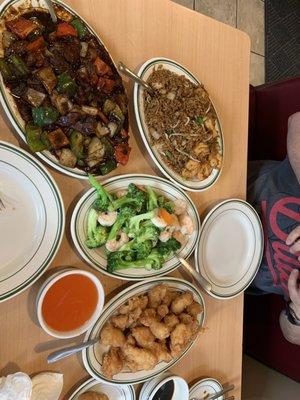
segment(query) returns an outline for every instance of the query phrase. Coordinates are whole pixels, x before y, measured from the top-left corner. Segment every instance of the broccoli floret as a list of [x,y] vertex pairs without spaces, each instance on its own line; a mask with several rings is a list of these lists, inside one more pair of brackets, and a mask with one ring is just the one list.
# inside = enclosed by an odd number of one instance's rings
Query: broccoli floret
[[148,199],[147,204],[147,210],[150,211],[151,211],[158,207],[158,201],[157,196],[153,189],[149,186],[147,186]]
[[141,243],[147,240],[151,240],[152,242],[156,242],[158,238],[159,234],[159,231],[153,224],[149,225],[147,224],[146,226],[142,226],[137,235],[136,238],[137,243]]
[[154,249],[146,258],[134,261],[128,261],[124,259],[124,255],[122,254],[127,252],[116,252],[108,254],[107,266],[107,270],[111,273],[115,272],[115,271],[124,269],[133,268],[160,269],[163,264],[163,257]]
[[98,214],[96,210],[92,208],[89,212],[88,216],[87,225],[87,238],[85,242],[86,246],[89,248],[94,248],[102,246],[106,242],[108,234],[106,228],[100,225],[97,225]]
[[129,254],[133,254],[131,259],[137,259],[137,260],[146,258],[151,252],[153,247],[152,243],[150,240],[146,240],[142,242],[137,242],[136,238],[127,243],[121,247],[120,251],[126,251],[131,253]]
[[108,193],[101,184],[97,181],[93,175],[89,175],[89,181],[92,186],[96,189],[98,197],[95,201],[93,205],[94,208],[100,211],[107,211],[109,205],[113,200],[113,196]]
[[129,232],[135,235],[139,232],[140,226],[140,222],[144,220],[149,220],[155,217],[155,215],[156,215],[154,211],[151,211],[149,212],[133,216],[129,221],[129,227],[128,225]]
[[171,214],[175,213],[174,212],[175,207],[173,202],[167,199],[163,196],[159,196],[158,199],[158,205],[160,208],[164,208]]
[[128,220],[130,218],[135,215],[135,210],[129,206],[124,206],[120,211],[117,218],[108,235],[107,241],[109,241],[115,239],[119,231],[122,227]]
[[126,196],[121,197],[111,202],[108,207],[108,211],[115,211],[125,206],[131,205],[133,207],[139,208],[138,200],[133,198],[130,198]]
[[172,256],[173,256],[174,253],[181,248],[181,244],[175,238],[171,238],[166,242],[159,242],[157,245],[157,250],[164,260],[166,260]]
[[135,184],[131,183],[128,185],[128,189],[126,197],[135,199],[136,200],[138,204],[138,209],[136,210],[140,212],[142,211],[146,211],[147,201],[147,197],[148,197],[146,192],[138,188]]

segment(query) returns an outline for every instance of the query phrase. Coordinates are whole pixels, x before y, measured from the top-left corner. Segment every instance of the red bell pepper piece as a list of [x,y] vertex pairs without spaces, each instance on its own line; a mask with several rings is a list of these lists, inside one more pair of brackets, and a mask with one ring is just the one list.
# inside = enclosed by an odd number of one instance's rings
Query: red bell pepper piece
[[118,144],[115,148],[115,158],[117,162],[123,165],[126,165],[128,162],[131,149],[128,144],[129,143],[120,143],[122,144]]
[[57,26],[56,37],[72,36],[76,37],[77,36],[77,32],[75,28],[71,25],[65,22],[64,22],[62,23],[61,23]]
[[45,45],[45,41],[43,37],[44,36],[41,36],[35,40],[27,45],[26,48],[27,51],[30,52],[35,52],[41,49]]

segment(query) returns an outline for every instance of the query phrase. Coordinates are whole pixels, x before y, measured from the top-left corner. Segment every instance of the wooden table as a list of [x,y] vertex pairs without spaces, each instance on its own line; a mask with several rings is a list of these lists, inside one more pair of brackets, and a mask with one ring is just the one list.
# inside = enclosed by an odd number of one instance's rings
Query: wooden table
[[[225,136],[225,164],[220,179],[214,187],[203,193],[191,195],[198,207],[202,217],[213,204],[227,198],[245,198],[246,183],[247,135],[249,70],[250,42],[248,36],[242,32],[166,0],[68,0],[67,2],[94,27],[107,45],[115,60],[121,60],[130,67],[136,68],[144,61],[155,56],[164,56],[176,60],[184,65],[203,81],[211,96],[219,113]],[[0,304],[0,376],[20,370],[30,374],[45,370],[61,371],[64,375],[63,399],[67,399],[78,383],[87,377],[79,356],[66,359],[50,367],[45,363],[48,352],[71,342],[55,340],[43,332],[38,326],[35,315],[35,296],[44,276],[35,285],[18,296]],[[241,388],[243,301],[242,295],[232,300],[222,301],[215,300],[204,294],[207,307],[207,331],[188,354],[171,370],[186,379],[190,384],[202,377],[208,376],[214,377],[224,383],[228,382],[236,384],[235,394],[239,399]],[[88,187],[87,182],[65,176],[50,169],[62,193],[66,210],[66,232],[60,249],[50,268],[70,265],[90,269],[75,252],[69,233],[69,223],[72,210],[71,204],[76,196]],[[136,143],[138,133],[134,126],[134,118],[131,114],[131,145],[133,149],[128,166],[119,168],[117,174],[140,172],[153,174],[157,173],[146,156],[146,150]],[[17,144],[17,139],[3,114],[0,120],[0,139]],[[95,272],[103,283],[107,294],[125,282],[110,278]],[[127,86],[130,93],[132,88]]]

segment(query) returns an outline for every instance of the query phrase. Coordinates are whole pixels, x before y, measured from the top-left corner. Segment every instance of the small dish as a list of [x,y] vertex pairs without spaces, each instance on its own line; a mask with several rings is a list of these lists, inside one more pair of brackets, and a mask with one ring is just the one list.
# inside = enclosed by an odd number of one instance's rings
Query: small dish
[[[38,294],[36,304],[38,321],[45,332],[54,337],[63,339],[76,337],[87,331],[95,322],[98,318],[103,308],[105,296],[103,287],[99,279],[91,273],[86,271],[73,268],[69,268],[62,271],[56,272],[45,281]],[[85,313],[89,312],[85,317],[81,314],[82,323],[69,329],[63,330],[55,328],[70,312],[74,306],[74,299],[72,302],[72,291],[76,300],[77,308],[81,303]],[[67,283],[68,291],[68,297],[64,296],[62,297],[59,305],[53,302],[53,297],[60,293],[63,295],[66,291],[62,284],[63,279],[68,279]],[[95,295],[89,305],[83,291],[83,287],[91,295],[92,290]],[[52,315],[45,313],[43,307],[46,303],[49,309],[51,306]],[[75,278],[78,280],[79,276],[83,277],[82,282],[70,281],[70,278]],[[53,327],[49,326],[50,316]],[[81,291],[77,290],[80,285]],[[53,317],[53,311],[55,314],[54,319]],[[65,310],[69,306],[68,311]],[[61,285],[59,288],[58,283]],[[81,312],[79,311],[76,315]]]
[[102,393],[108,396],[109,399],[114,400],[135,400],[136,398],[135,392],[133,386],[129,385],[110,385],[100,382],[93,378],[91,378],[86,381],[79,387],[75,390],[68,400],[77,400],[80,395],[86,392],[91,391],[98,393]]
[[[215,394],[223,389],[222,385],[215,379],[213,378],[205,378],[196,383],[190,388],[189,399],[196,398],[202,399]],[[226,396],[222,395],[218,397],[218,400],[224,400]]]
[[[185,190],[194,191],[203,191],[215,184],[220,175],[222,166],[220,170],[213,169],[209,177],[208,177],[202,181],[196,180],[186,180],[167,166],[157,150],[152,148],[149,140],[150,134],[145,120],[144,109],[144,88],[135,82],[134,87],[134,93],[133,97],[135,117],[139,131],[145,146],[153,162],[163,175]],[[156,57],[148,60],[141,66],[137,74],[141,78],[146,81],[156,67],[161,66],[179,75],[182,75],[195,84],[200,84],[201,82],[188,70],[177,62],[163,57]],[[219,144],[221,150],[221,154],[224,158],[224,140],[220,120],[217,114],[216,128],[220,135]],[[211,100],[212,107],[215,108]]]
[[[193,295],[194,300],[202,306],[203,310],[198,316],[198,321],[200,328],[203,326],[205,318],[205,305],[203,297],[197,288],[189,282],[180,279],[169,277],[163,277],[150,280],[139,282],[129,287],[118,294],[109,302],[105,306],[101,315],[87,333],[85,337],[85,341],[89,341],[99,336],[102,329],[108,320],[114,315],[121,305],[134,296],[138,296],[148,292],[151,288],[160,284],[165,284],[174,290],[181,291],[190,291]],[[105,376],[102,371],[102,356],[107,351],[107,347],[98,343],[93,346],[82,351],[83,363],[88,373],[96,379],[111,384],[125,385],[132,384],[138,384],[156,377],[176,364],[192,347],[195,342],[199,339],[199,334],[177,357],[168,362],[160,362],[151,370],[142,370],[134,372],[127,370],[122,371],[110,379]]]
[[[161,399],[170,400],[189,400],[189,388],[187,382],[182,378],[178,376],[174,375],[169,372],[166,372],[153,379],[148,381],[144,384],[142,388],[139,396],[139,400],[157,400]],[[167,392],[166,387],[162,393],[163,386],[168,384],[172,384]]]
[[[107,261],[104,247],[94,249],[90,249],[85,246],[85,241],[87,234],[87,219],[88,213],[97,196],[96,190],[92,188],[78,201],[72,215],[71,222],[71,235],[76,248],[81,256],[93,267],[99,271],[114,278],[135,281],[157,277],[169,273],[177,268],[181,264],[177,257],[174,256],[167,260],[160,270],[147,270],[143,268],[134,268],[117,271],[113,274],[107,271],[106,267]],[[200,220],[198,212],[193,202],[190,197],[174,184],[166,179],[155,176],[140,174],[130,174],[126,175],[118,176],[106,180],[103,186],[110,192],[126,190],[130,182],[139,185],[149,185],[158,193],[163,195],[170,200],[180,199],[185,201],[187,205],[187,213],[192,219],[194,226],[194,231],[182,246],[177,255],[186,259],[190,257],[194,250],[199,237],[200,225]]]
[[208,293],[214,297],[222,299],[232,298],[238,295],[242,292],[250,285],[256,274],[260,265],[262,257],[264,245],[264,240],[262,227],[259,216],[251,205],[244,201],[239,199],[230,199],[220,203],[210,211],[204,220],[195,253],[195,264],[196,268],[201,274],[211,285],[211,289]]

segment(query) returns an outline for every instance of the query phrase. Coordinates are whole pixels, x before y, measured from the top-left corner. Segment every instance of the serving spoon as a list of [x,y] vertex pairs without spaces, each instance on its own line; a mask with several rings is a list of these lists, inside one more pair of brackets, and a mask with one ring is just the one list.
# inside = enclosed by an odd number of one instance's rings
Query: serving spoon
[[52,21],[55,23],[57,22],[57,17],[51,0],[45,0],[46,5],[49,11]]
[[184,259],[180,257],[177,256],[177,257],[181,264],[184,268],[195,280],[195,281],[207,291],[211,291],[212,287],[210,283],[199,273]]
[[121,62],[118,63],[118,68],[119,72],[128,77],[140,85],[144,87],[151,96],[153,96],[155,95],[155,91],[153,89],[148,83],[143,80],[131,70]]
[[67,347],[49,354],[47,358],[47,362],[50,364],[58,361],[72,355],[95,344],[99,341],[99,338],[96,338],[73,346]]

